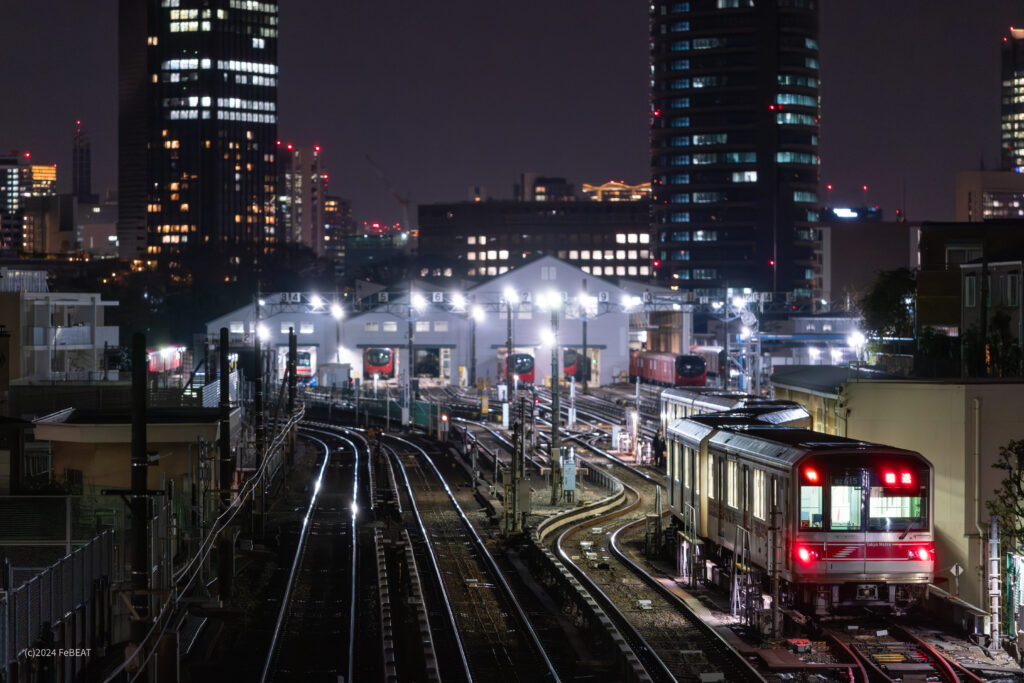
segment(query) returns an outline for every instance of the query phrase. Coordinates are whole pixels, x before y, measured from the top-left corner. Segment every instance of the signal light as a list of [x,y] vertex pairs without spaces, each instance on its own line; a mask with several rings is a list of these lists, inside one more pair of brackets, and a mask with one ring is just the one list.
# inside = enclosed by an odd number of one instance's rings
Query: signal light
[[442,422],[448,422],[448,415],[444,414],[442,414],[441,417]]
[[896,474],[893,472],[885,472],[883,476],[884,478],[884,483],[887,485],[896,485]]
[[776,263],[774,259],[770,259],[769,262],[770,267],[775,267]]
[[819,475],[816,470],[811,468],[807,468],[804,472],[806,479],[810,482],[815,483],[819,483]]

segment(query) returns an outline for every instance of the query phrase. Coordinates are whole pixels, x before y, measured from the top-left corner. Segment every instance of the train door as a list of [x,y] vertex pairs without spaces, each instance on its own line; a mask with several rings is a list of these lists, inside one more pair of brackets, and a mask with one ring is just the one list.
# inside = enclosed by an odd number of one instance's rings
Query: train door
[[866,535],[863,530],[865,521],[862,517],[866,495],[871,490],[867,471],[860,469],[829,471],[828,489],[826,502],[828,513],[828,531],[826,538],[827,571],[847,574],[854,573],[863,574],[866,570]]
[[708,536],[708,501],[711,485],[710,469],[711,461],[707,451],[707,437],[700,442],[700,449],[696,452],[695,457],[698,464],[695,470],[695,478],[699,482],[696,486],[699,527],[699,535]]

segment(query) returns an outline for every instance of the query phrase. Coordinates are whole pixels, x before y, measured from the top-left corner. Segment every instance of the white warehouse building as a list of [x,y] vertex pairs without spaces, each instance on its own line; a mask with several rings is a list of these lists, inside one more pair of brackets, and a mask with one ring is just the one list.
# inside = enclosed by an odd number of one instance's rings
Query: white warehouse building
[[425,281],[411,281],[374,294],[351,306],[324,296],[302,293],[265,294],[258,328],[252,304],[207,323],[211,341],[222,326],[229,328],[232,346],[251,345],[254,332],[262,328],[266,345],[277,350],[279,371],[283,371],[289,326],[297,331],[300,373],[316,376],[318,366],[335,363],[350,364],[353,376],[366,382],[375,372],[381,378],[404,379],[409,363],[410,333],[418,378],[467,387],[479,382],[496,383],[503,371],[509,327],[508,310],[512,312],[513,353],[533,356],[535,383],[544,383],[550,378],[553,337],[551,302],[557,313],[557,349],[582,351],[584,324],[586,328],[587,354],[591,362],[591,384],[612,384],[628,374],[630,314],[645,310],[643,291],[633,282],[628,290],[547,255],[460,293]]

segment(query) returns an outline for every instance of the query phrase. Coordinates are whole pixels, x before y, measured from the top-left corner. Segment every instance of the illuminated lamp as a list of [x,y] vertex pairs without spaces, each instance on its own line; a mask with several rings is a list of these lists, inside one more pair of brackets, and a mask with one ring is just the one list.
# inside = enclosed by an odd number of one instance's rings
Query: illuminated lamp
[[922,561],[930,561],[930,555],[927,549],[928,548],[920,547],[917,552],[918,558]]
[[901,474],[900,483],[903,485],[912,485],[912,476],[910,472],[902,472]]
[[885,485],[896,485],[896,474],[893,472],[885,472],[883,476]]
[[801,563],[808,564],[811,562],[812,558],[811,552],[805,547],[799,546],[796,552],[798,558]]
[[811,468],[807,468],[804,472],[806,479],[810,482],[815,483],[819,483],[819,475],[816,470]]

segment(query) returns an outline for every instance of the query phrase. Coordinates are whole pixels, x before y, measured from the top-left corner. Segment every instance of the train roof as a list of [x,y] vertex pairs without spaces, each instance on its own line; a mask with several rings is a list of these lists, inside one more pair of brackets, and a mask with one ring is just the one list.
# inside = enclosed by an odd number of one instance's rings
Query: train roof
[[758,416],[748,415],[747,409],[715,415],[677,419],[670,427],[670,432],[694,443],[710,436],[710,443],[720,450],[768,461],[783,462],[791,464],[813,452],[841,451],[846,453],[882,450],[889,454],[904,455],[927,461],[919,454],[912,451],[817,432],[807,429],[777,424],[769,424]]
[[744,427],[759,425],[765,426],[780,425],[784,426],[809,419],[809,413],[801,406],[792,402],[771,400],[764,404],[757,404],[728,411],[677,419],[669,428],[670,432],[689,436],[695,441],[701,440],[709,433],[717,429]]

